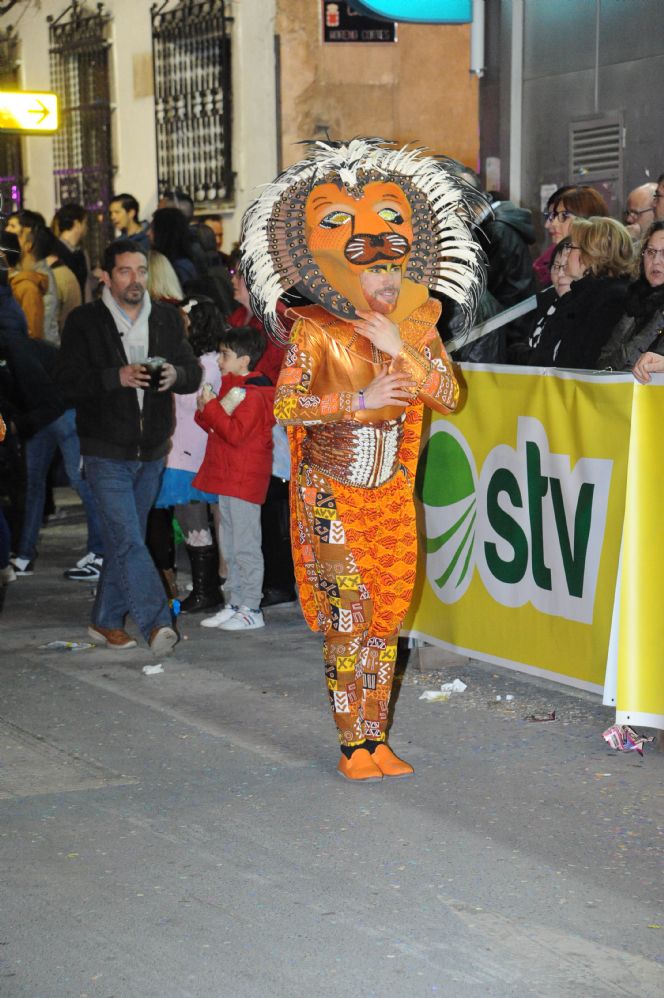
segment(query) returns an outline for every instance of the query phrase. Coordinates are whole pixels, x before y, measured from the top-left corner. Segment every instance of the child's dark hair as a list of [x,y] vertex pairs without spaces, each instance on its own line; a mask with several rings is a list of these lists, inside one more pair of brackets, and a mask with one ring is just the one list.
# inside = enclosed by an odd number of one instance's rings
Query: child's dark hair
[[220,338],[219,347],[225,346],[239,356],[249,355],[249,370],[253,371],[263,355],[265,348],[265,342],[262,334],[258,329],[248,326],[228,327]]
[[204,354],[216,351],[219,340],[224,332],[224,322],[220,311],[212,300],[202,297],[190,298],[184,307],[188,315],[190,324],[188,338],[195,356],[199,357]]

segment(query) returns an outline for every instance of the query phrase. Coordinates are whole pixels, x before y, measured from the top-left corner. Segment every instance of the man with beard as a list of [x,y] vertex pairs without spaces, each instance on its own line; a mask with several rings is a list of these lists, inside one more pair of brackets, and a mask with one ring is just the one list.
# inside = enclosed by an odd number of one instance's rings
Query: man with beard
[[392,263],[385,263],[369,267],[360,274],[360,282],[362,291],[371,311],[383,314],[388,314],[395,309],[399,294],[402,276],[400,267]]
[[[145,543],[147,515],[156,496],[173,427],[172,393],[189,394],[198,388],[202,373],[186,338],[180,314],[173,306],[151,302],[147,290],[147,258],[131,240],[120,239],[106,247],[103,264],[103,290],[101,300],[79,307],[70,314],[64,327],[56,377],[65,395],[75,407],[85,477],[96,500],[100,516],[105,555],[88,633],[94,640],[117,649],[135,648],[137,642],[124,631],[125,616],[129,613],[154,653],[168,653],[177,640],[163,586]],[[161,362],[152,379],[144,363],[150,358]]]
[[354,139],[348,143],[312,143],[310,155],[278,177],[250,207],[243,222],[243,270],[255,310],[272,336],[285,338],[277,307],[280,296],[291,288],[310,302],[285,313],[294,323],[277,386],[274,416],[288,428],[292,456],[291,493],[293,558],[303,612],[309,626],[322,632],[327,689],[341,747],[338,772],[348,780],[367,781],[411,775],[414,767],[397,756],[387,744],[389,708],[399,629],[411,600],[416,576],[417,540],[413,494],[424,405],[446,415],[456,408],[460,389],[435,327],[441,305],[429,296],[428,287],[446,293],[469,315],[482,288],[481,251],[471,236],[474,192],[435,158],[374,139]]

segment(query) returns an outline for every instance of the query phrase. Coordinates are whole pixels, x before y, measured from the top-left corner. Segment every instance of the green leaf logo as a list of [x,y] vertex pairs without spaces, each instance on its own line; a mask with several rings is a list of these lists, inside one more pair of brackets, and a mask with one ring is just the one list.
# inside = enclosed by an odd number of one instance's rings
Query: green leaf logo
[[465,440],[457,430],[445,423],[435,423],[420,457],[416,482],[416,495],[424,507],[426,529],[425,548],[427,555],[427,578],[439,597],[444,603],[452,603],[458,600],[467,589],[473,574],[475,540],[477,475],[472,454]]

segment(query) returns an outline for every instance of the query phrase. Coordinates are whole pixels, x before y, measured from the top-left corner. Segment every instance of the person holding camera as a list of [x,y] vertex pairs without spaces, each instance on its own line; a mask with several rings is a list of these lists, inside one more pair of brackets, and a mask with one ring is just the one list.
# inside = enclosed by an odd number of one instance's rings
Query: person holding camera
[[147,258],[130,240],[119,239],[106,248],[102,267],[104,286],[101,299],[72,311],[65,325],[55,376],[66,397],[74,404],[85,477],[96,500],[106,552],[88,633],[94,640],[120,650],[137,645],[124,628],[125,617],[130,614],[153,652],[164,655],[178,642],[163,586],[145,543],[147,515],[155,499],[173,429],[172,393],[188,394],[197,390],[202,372],[186,338],[180,313],[173,306],[152,302],[147,292]]

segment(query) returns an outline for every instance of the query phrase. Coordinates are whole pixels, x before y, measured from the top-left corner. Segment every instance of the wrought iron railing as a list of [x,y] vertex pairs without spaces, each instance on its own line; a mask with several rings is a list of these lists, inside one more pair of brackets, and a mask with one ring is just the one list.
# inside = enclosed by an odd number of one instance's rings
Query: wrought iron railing
[[88,212],[88,233],[86,245],[93,264],[99,262],[104,247],[113,234],[107,214],[112,187],[113,172],[108,34],[110,15],[104,12],[103,3],[98,3],[94,12],[89,11],[79,0],[75,0],[58,18],[49,17],[51,87],[60,97],[61,126],[53,141],[56,204],[74,201],[84,206]]
[[180,189],[192,196],[197,208],[227,203],[233,195],[233,177],[231,155],[231,45],[225,0],[161,0],[151,6],[152,28],[158,187],[160,196],[168,190]]

